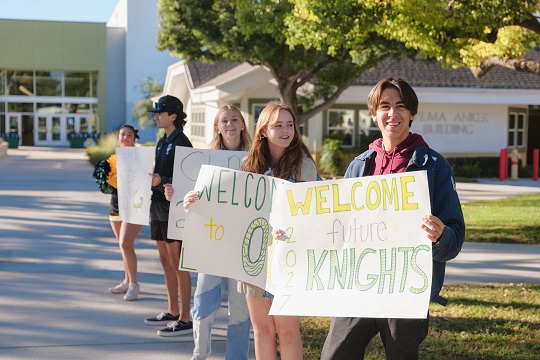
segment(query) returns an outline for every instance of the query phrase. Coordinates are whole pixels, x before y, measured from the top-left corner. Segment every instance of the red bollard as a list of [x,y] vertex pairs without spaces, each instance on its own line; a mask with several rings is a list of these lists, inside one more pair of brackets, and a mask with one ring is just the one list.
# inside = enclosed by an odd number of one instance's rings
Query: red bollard
[[534,149],[533,152],[533,161],[532,170],[533,168],[532,174],[532,178],[534,181],[538,181],[539,165],[539,149]]
[[499,173],[499,180],[502,181],[506,179],[508,175],[508,149],[501,149],[500,152]]

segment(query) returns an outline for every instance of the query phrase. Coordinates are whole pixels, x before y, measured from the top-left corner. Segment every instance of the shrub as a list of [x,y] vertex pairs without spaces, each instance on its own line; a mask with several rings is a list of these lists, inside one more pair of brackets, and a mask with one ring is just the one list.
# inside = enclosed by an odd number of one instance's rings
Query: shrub
[[456,177],[471,178],[476,178],[480,177],[480,173],[481,171],[480,166],[478,162],[474,162],[476,163],[468,163],[456,165],[454,167],[454,174]]
[[98,140],[97,145],[93,146],[88,146],[86,149],[86,153],[88,157],[90,162],[95,166],[99,161],[107,159],[111,155],[115,153],[115,149],[118,145],[118,136],[116,132],[115,132],[101,136]]
[[320,170],[324,173],[328,174],[332,176],[338,175],[342,175],[345,171],[344,166],[345,165],[344,156],[343,152],[341,148],[342,141],[338,139],[326,138],[323,142],[322,152],[321,157],[319,163]]
[[454,175],[457,177],[478,177],[491,178],[499,176],[499,157],[474,157],[450,158],[446,158],[454,170]]
[[532,178],[533,174],[533,172],[532,165],[526,165],[528,166],[523,166],[519,168],[518,172],[518,176],[521,178]]

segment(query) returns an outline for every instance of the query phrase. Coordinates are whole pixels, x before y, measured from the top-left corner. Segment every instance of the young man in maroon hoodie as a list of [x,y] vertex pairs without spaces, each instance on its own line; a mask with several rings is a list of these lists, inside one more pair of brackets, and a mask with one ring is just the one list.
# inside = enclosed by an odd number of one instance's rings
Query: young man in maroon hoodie
[[[354,159],[349,166],[345,174],[345,178],[389,174],[410,171],[427,170],[432,214],[424,216],[421,227],[432,242],[433,266],[431,300],[445,306],[447,301],[439,295],[444,281],[445,265],[447,261],[457,257],[465,238],[465,225],[460,203],[455,187],[455,181],[451,167],[442,155],[431,149],[421,136],[408,131],[418,110],[418,99],[415,92],[406,81],[396,78],[384,78],[371,91],[368,97],[368,106],[371,117],[382,133],[382,138],[376,140],[370,145],[368,150]],[[363,358],[368,343],[379,332],[385,348],[386,359],[418,359],[419,346],[427,336],[429,317],[425,319],[360,318],[333,318],[328,335],[323,348],[321,360],[343,360]]]

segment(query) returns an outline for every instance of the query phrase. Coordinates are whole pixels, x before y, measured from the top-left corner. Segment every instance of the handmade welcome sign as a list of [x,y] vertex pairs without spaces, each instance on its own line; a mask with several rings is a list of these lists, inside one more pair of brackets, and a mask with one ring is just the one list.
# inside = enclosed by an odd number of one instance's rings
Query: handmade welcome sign
[[[300,183],[290,183],[280,179],[215,167],[203,166],[195,187],[200,193],[200,200],[191,206],[186,221],[186,233],[181,268],[238,279],[265,288],[275,295],[270,314],[326,316],[425,318],[428,310],[432,272],[431,243],[421,228],[422,217],[430,212],[429,193],[426,172],[414,172],[371,177]],[[286,234],[281,240],[271,239],[272,227],[282,229]]]
[[267,290],[275,295],[270,314],[347,317],[404,318],[426,318],[430,295],[432,271],[431,242],[421,227],[423,215],[430,214],[429,192],[426,171],[297,184],[284,183],[275,191],[270,218],[271,225],[286,231],[285,239],[273,241],[269,249]]
[[238,170],[240,168],[242,159],[248,154],[244,151],[212,150],[202,149],[196,149],[177,146],[175,152],[175,163],[172,183],[174,191],[170,206],[168,228],[168,237],[172,239],[184,240],[184,226],[186,214],[183,208],[183,200],[186,193],[194,189],[201,165],[206,164],[214,165]]
[[151,177],[149,176],[153,171],[154,154],[155,148],[142,146],[136,147],[116,148],[116,158],[118,185],[119,214],[122,221],[134,224],[149,225],[149,218],[151,195]]
[[264,288],[266,279],[266,255],[271,234],[268,219],[272,205],[272,195],[278,185],[285,181],[276,178],[209,165],[203,165],[194,188],[200,192],[200,199],[190,206],[186,219],[180,269],[228,277],[248,282]]

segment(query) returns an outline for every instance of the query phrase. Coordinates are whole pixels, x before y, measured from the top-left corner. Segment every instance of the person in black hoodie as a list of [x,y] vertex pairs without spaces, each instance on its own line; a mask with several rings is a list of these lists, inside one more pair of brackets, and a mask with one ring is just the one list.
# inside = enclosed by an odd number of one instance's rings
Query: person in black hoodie
[[[164,129],[165,133],[156,146],[154,172],[152,176],[152,193],[150,211],[150,224],[151,238],[156,240],[160,261],[163,268],[168,302],[168,309],[153,318],[145,319],[145,325],[166,325],[167,327],[157,331],[158,335],[167,337],[178,336],[193,332],[190,317],[191,280],[190,273],[179,269],[182,245],[182,241],[168,238],[168,216],[170,204],[166,198],[164,184],[172,184],[176,146],[192,147],[191,143],[183,131],[187,116],[183,111],[183,103],[177,98],[170,95],[161,97],[149,112],[155,113],[154,119],[158,127]],[[179,295],[181,308],[177,305]]]
[[[432,214],[424,216],[421,226],[432,243],[433,269],[431,295],[430,300],[445,306],[447,301],[439,295],[444,281],[445,267],[446,262],[456,257],[460,251],[465,237],[465,224],[459,199],[457,193],[452,168],[442,155],[431,149],[421,136],[409,131],[418,109],[418,99],[412,87],[400,78],[384,78],[375,85],[368,97],[368,106],[371,117],[382,133],[382,137],[370,144],[369,149],[351,162],[345,174],[345,178],[398,173],[408,171],[427,170]],[[387,359],[418,359],[420,345],[428,333],[429,313],[427,319],[359,318],[333,318],[321,355],[321,360],[358,359],[364,357],[366,348],[373,337],[380,333],[385,349]]]

